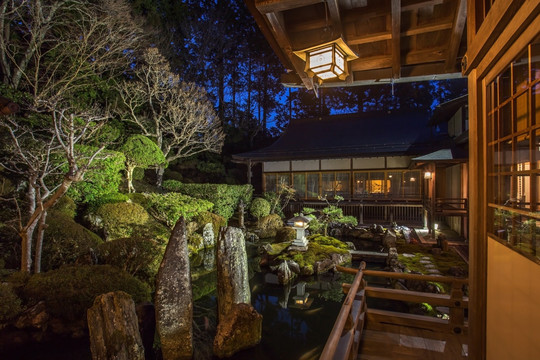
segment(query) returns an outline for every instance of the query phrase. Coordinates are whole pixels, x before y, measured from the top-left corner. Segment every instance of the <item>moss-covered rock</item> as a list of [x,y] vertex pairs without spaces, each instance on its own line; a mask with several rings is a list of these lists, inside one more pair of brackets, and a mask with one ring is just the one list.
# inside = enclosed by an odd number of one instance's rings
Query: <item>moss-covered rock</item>
[[139,225],[144,225],[148,222],[150,217],[148,213],[141,205],[131,202],[122,202],[118,203],[108,203],[103,205],[96,211],[96,215],[101,218],[105,234],[107,240],[130,237],[134,232],[134,226]]
[[194,231],[201,232],[206,224],[211,223],[214,231],[214,235],[215,239],[217,239],[221,228],[227,226],[227,220],[222,216],[206,211],[196,215],[192,220],[198,225]]
[[81,225],[75,222],[71,216],[59,211],[51,210],[48,214],[46,221],[47,225],[44,235],[44,239],[42,255],[42,270],[45,271],[54,269],[66,264],[71,264],[77,262],[92,263],[96,252],[97,248],[103,241],[99,236]]
[[131,295],[136,303],[150,300],[150,290],[149,286],[125,272],[115,267],[108,265],[94,265],[92,266],[67,266],[44,273],[33,275],[29,280],[24,290],[24,294],[29,301],[37,302],[42,300],[46,303],[48,312],[53,316],[67,320],[73,321],[84,319],[87,309],[91,307],[96,296],[113,291],[121,290]]
[[291,227],[286,226],[277,230],[275,241],[278,242],[282,242],[293,241],[296,237],[296,230]]
[[204,240],[202,235],[198,233],[192,233],[188,238],[188,247],[190,255],[190,256],[199,252],[200,250],[204,249]]
[[258,229],[255,231],[261,239],[272,238],[276,237],[277,231],[283,227],[283,222],[280,216],[276,214],[270,214],[270,215],[263,217],[258,221],[257,225]]

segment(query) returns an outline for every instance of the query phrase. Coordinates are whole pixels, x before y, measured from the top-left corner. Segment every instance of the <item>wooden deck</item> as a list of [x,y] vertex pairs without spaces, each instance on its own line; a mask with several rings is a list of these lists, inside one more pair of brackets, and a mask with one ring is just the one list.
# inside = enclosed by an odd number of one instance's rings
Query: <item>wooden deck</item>
[[467,352],[466,336],[447,334],[401,325],[379,324],[371,326],[369,322],[369,314],[368,319],[360,341],[359,349],[358,360],[375,360],[396,359],[411,360],[415,359],[422,360],[449,360],[468,359]]

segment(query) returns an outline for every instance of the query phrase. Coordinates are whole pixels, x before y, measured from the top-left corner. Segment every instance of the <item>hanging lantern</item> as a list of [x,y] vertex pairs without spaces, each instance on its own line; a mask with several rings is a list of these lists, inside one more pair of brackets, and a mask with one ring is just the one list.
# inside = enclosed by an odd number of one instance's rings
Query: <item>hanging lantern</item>
[[348,69],[347,62],[358,57],[346,44],[341,37],[330,42],[294,52],[298,56],[306,62],[305,72],[311,77],[317,77],[320,82],[329,79],[337,78],[341,80],[345,80],[349,74]]

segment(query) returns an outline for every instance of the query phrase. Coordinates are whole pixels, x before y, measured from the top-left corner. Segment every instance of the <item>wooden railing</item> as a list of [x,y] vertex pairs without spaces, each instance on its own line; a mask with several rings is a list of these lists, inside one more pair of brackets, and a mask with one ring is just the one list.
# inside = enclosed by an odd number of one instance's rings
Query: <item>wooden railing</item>
[[362,262],[359,269],[355,270],[355,277],[353,281],[349,286],[347,295],[339,314],[320,357],[321,360],[340,359],[354,359],[357,357],[352,355],[358,353],[358,347],[364,325],[366,306],[364,290],[365,284],[363,277],[366,262]]
[[[362,332],[361,326],[367,323],[369,328],[376,328],[380,325],[395,325],[408,326],[431,331],[456,335],[467,335],[468,327],[464,311],[468,308],[468,297],[464,296],[463,287],[468,284],[468,279],[443,276],[436,276],[368,270],[363,269],[365,265],[361,265],[360,269],[355,269],[337,266],[337,271],[356,275],[353,284],[343,284],[343,289],[347,296],[319,360],[342,359],[356,359]],[[364,301],[368,297],[418,303],[427,303],[433,306],[443,306],[449,308],[449,319],[434,317],[367,308]],[[368,286],[363,278],[364,275],[382,277],[390,279],[399,279],[446,283],[450,283],[450,294],[436,294],[413,291],[392,289]],[[354,322],[355,317],[351,313],[351,301],[357,298],[361,299],[364,310],[360,312],[359,319]],[[353,326],[354,334],[350,333]],[[345,324],[350,324],[346,328]]]
[[[343,210],[344,215],[348,215],[356,217],[360,224],[379,223],[388,223],[397,222],[401,225],[418,225],[423,224],[423,207],[421,203],[397,203],[389,202],[358,202],[352,201],[350,202],[341,202],[337,205]],[[316,209],[323,209],[328,205],[323,202],[291,202],[284,210],[286,216],[291,217],[296,213],[300,213],[304,207],[308,207]]]

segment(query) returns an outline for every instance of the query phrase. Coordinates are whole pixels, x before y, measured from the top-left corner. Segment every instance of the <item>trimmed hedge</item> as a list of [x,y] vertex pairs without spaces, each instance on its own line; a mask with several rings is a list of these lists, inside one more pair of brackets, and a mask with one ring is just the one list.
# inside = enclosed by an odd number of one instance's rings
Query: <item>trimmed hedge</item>
[[164,223],[172,229],[181,216],[188,220],[201,213],[211,209],[213,205],[211,202],[175,192],[170,192],[165,194],[161,194],[153,193],[146,195],[150,202],[150,206],[148,210],[157,220]]
[[44,234],[44,238],[42,258],[42,270],[45,271],[54,269],[66,264],[74,263],[79,259],[83,257],[92,257],[97,249],[98,245],[104,242],[99,236],[76,222],[68,215],[63,212],[54,210],[50,210],[46,219],[47,227]]
[[216,184],[187,184],[174,180],[166,180],[163,184],[163,189],[170,192],[178,192],[196,198],[207,200],[214,204],[213,212],[224,217],[228,220],[232,217],[236,210],[241,199],[246,205],[250,204],[254,188],[250,185],[238,185]]
[[25,297],[36,302],[42,300],[46,302],[48,311],[54,316],[72,321],[85,319],[87,309],[91,307],[96,296],[113,291],[121,290],[131,295],[135,303],[150,301],[151,295],[149,286],[125,272],[112,266],[106,265],[93,265],[91,266],[65,266],[59,269],[33,275],[28,282],[24,290]]
[[121,202],[117,203],[108,203],[100,206],[96,213],[102,220],[106,235],[108,241],[120,238],[130,237],[132,234],[136,233],[135,229],[136,225],[143,225],[147,224],[150,218],[149,214],[141,205],[130,202]]

